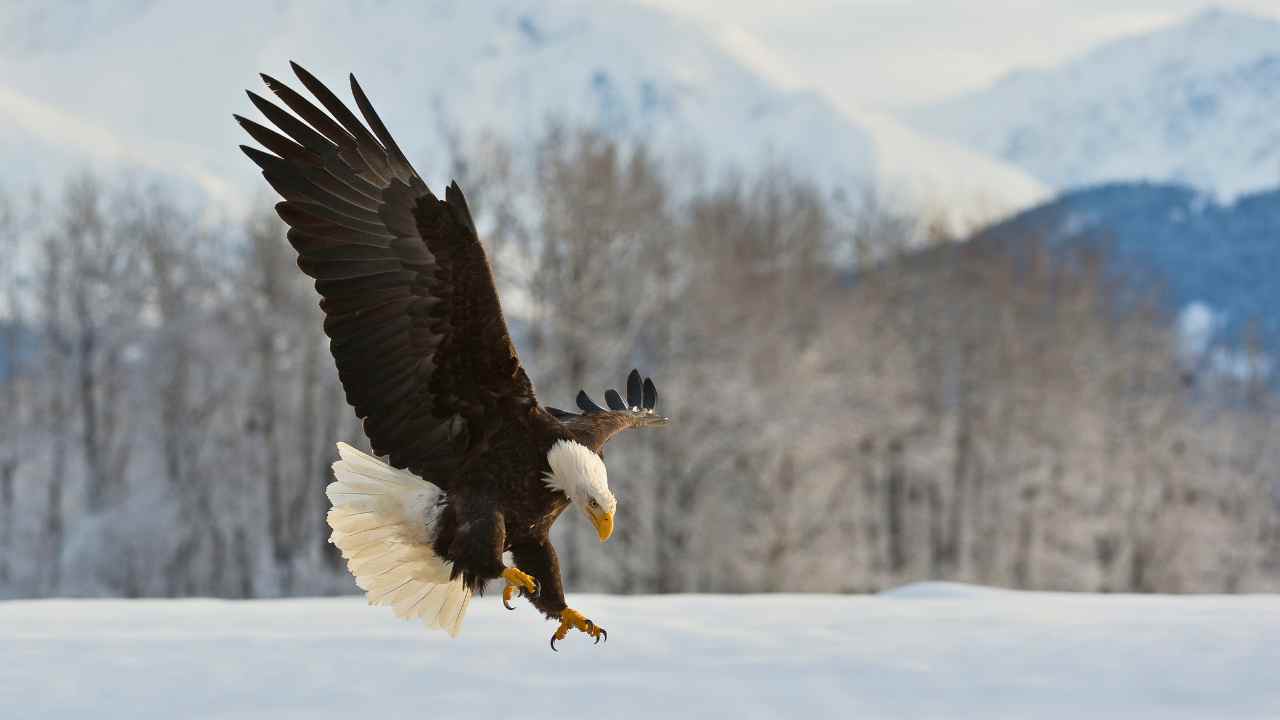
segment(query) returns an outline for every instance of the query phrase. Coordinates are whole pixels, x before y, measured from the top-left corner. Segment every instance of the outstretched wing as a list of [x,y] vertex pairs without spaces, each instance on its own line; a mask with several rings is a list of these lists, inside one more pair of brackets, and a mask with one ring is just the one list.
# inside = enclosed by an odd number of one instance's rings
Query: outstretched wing
[[564,426],[575,440],[603,457],[603,446],[616,434],[629,428],[640,427],[662,426],[670,423],[669,418],[656,414],[657,390],[651,378],[642,378],[638,370],[633,369],[627,379],[627,402],[623,402],[621,395],[614,389],[607,390],[605,397],[609,410],[597,405],[584,390],[579,392],[576,401],[581,413],[577,414],[550,407],[545,409]]
[[529,416],[537,400],[509,336],[490,269],[460,188],[451,183],[442,201],[431,192],[395,143],[353,76],[350,87],[367,127],[311,73],[292,63],[295,75],[328,113],[279,81],[263,74],[264,82],[289,111],[249,91],[252,102],[280,132],[236,115],[238,121],[267,151],[241,146],[285,200],[275,207],[289,227],[288,239],[299,254],[299,267],[316,281],[332,351],[348,401],[361,419],[375,452],[447,489],[463,462],[507,424]]

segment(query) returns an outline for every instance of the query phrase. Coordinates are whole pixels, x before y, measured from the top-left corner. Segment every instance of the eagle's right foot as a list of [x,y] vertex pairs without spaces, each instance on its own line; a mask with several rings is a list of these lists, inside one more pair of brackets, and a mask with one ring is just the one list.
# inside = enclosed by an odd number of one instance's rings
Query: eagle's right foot
[[515,595],[536,597],[538,593],[538,584],[533,577],[513,567],[509,567],[503,570],[502,576],[508,583],[503,591],[503,605],[509,610],[516,609],[509,603]]
[[593,644],[598,644],[602,640],[607,641],[608,633],[601,627],[575,610],[567,608],[560,613],[560,624],[556,631],[551,637],[550,644],[552,650],[557,651],[555,644],[557,640],[563,640],[571,629],[576,629],[595,639]]

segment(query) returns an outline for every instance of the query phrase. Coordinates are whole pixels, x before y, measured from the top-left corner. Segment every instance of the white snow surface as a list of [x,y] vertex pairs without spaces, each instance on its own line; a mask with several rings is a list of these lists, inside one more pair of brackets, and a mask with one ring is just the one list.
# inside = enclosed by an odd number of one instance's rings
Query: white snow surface
[[1113,41],[1058,67],[1014,72],[988,89],[900,114],[916,127],[1018,166],[1057,190],[1112,180],[1148,179],[1183,182],[1215,193],[1227,201],[1243,193],[1274,187],[1280,178],[1280,46],[1280,23],[1274,19],[1214,8],[1163,30]]
[[191,600],[53,600],[0,602],[0,715],[17,718],[221,718],[277,720],[296,718],[455,718],[494,715],[527,718],[731,717],[736,718],[1026,718],[1227,719],[1280,717],[1280,596],[1146,596],[1028,593],[928,582],[877,596],[571,596],[571,603],[610,630],[609,643],[593,646],[580,634],[563,641],[554,655],[546,644],[553,627],[524,603],[507,613],[493,595],[475,599],[461,637],[453,641],[352,598],[245,601]]

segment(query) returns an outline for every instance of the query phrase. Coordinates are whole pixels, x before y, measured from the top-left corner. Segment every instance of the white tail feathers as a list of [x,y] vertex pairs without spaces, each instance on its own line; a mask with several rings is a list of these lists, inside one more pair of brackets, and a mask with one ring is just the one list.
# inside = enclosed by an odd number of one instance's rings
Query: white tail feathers
[[391,606],[398,618],[420,618],[428,628],[441,628],[456,638],[472,594],[460,579],[450,580],[452,563],[436,555],[432,547],[443,503],[443,492],[410,472],[398,470],[346,444],[337,443],[340,459],[332,465],[336,481],[327,486],[326,493],[333,506],[326,517],[333,531],[329,539],[340,549],[358,586],[366,592],[370,604]]

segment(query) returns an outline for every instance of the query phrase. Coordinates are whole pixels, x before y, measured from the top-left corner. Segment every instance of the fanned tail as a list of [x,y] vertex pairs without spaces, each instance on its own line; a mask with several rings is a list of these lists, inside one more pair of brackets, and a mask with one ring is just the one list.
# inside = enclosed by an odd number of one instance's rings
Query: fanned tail
[[333,506],[326,517],[333,531],[329,540],[339,548],[357,585],[366,592],[370,604],[391,606],[398,618],[420,618],[428,628],[441,628],[456,638],[472,595],[460,577],[451,581],[452,563],[438,556],[432,548],[438,520],[444,507],[444,495],[437,487],[404,470],[398,470],[346,444],[337,443],[340,459],[332,465],[336,481],[327,486],[326,493]]

